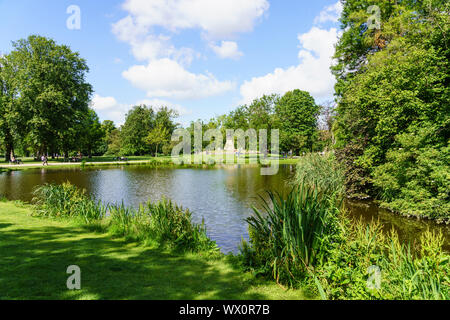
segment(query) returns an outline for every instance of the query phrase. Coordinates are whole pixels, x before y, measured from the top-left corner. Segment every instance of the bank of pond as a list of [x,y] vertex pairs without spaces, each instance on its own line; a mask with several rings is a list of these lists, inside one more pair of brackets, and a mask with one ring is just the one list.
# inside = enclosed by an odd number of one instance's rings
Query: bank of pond
[[282,166],[279,174],[274,176],[262,176],[258,174],[259,167],[233,166],[214,170],[185,169],[181,170],[128,167],[99,170],[43,170],[5,173],[0,176],[0,193],[11,199],[32,202],[33,215],[46,219],[69,219],[102,233],[125,238],[129,241],[150,245],[158,244],[174,252],[188,252],[212,259],[228,254],[234,267],[255,278],[271,279],[281,287],[306,291],[306,296],[327,299],[449,299],[450,257],[448,253],[449,232],[447,226],[440,226],[424,221],[409,220],[381,210],[369,202],[346,203],[337,185],[309,181],[305,178],[303,183],[294,183],[296,174],[294,166]]

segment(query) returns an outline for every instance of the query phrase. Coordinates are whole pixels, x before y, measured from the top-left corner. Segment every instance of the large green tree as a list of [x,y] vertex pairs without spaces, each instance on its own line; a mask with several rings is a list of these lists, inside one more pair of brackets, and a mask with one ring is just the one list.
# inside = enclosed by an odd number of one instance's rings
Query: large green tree
[[143,105],[133,107],[127,114],[125,123],[121,129],[121,141],[122,153],[128,155],[144,155],[148,153],[148,148],[146,139],[153,128],[155,124],[155,113],[153,109]]
[[307,92],[303,91],[297,90],[287,92],[284,96],[280,98],[275,107],[276,115],[276,127],[280,129],[280,144],[281,150],[286,151],[292,150],[293,152],[312,151],[313,145],[317,138],[318,130],[317,119],[320,112],[320,107],[315,103],[314,98]]
[[21,115],[25,118],[27,139],[37,154],[48,153],[57,153],[64,139],[69,139],[68,133],[78,134],[69,130],[79,124],[88,112],[88,105],[92,91],[91,85],[86,82],[86,75],[89,69],[85,60],[81,58],[77,52],[73,52],[68,46],[56,44],[54,40],[35,35],[13,42],[13,50],[8,56],[13,65],[20,95]]
[[[450,103],[449,84],[449,5],[441,1],[407,1],[389,2],[379,0],[372,3],[379,5],[383,14],[379,30],[368,29],[365,25],[368,15],[362,1],[344,1],[344,13],[342,18],[344,35],[337,47],[338,66],[335,70],[338,82],[336,87],[338,107],[334,131],[337,141],[337,157],[346,165],[347,189],[350,194],[359,197],[370,195],[382,197],[387,207],[409,214],[422,214],[426,211],[435,216],[443,215],[446,209],[443,203],[448,202],[448,193],[442,192],[442,186],[450,183],[447,176],[443,175],[448,149]],[[438,150],[444,154],[432,161],[432,154],[437,154]],[[422,137],[409,142],[414,135]],[[350,41],[355,36],[359,45]],[[436,178],[431,180],[423,178],[428,175]]]

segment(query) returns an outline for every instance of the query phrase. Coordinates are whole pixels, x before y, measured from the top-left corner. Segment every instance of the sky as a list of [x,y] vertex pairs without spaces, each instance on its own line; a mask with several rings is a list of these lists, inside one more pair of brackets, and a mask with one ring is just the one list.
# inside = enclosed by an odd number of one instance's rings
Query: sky
[[177,110],[180,116],[177,121],[185,126],[198,119],[206,120],[224,114],[265,94],[282,93],[295,89],[309,91],[318,103],[331,100],[333,96],[334,78],[329,69],[333,61],[334,46],[340,34],[338,19],[342,8],[338,0],[116,0],[93,1],[89,0],[0,0],[0,55],[12,51],[12,42],[36,34],[54,39],[57,43],[67,45],[86,59],[90,69],[87,80],[94,88],[91,104],[102,120],[112,120],[118,125],[124,124],[126,112],[134,105],[147,104],[157,109],[164,105]]

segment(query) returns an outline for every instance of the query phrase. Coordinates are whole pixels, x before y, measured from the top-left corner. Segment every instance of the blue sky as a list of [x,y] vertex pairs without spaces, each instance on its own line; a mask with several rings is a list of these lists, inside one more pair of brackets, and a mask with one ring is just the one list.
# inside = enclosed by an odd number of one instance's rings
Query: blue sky
[[[179,122],[185,125],[194,120],[207,119],[225,113],[266,93],[281,93],[297,88],[311,92],[318,103],[332,99],[334,80],[328,69],[332,62],[333,46],[339,35],[339,26],[337,21],[341,8],[337,0],[285,0],[281,1],[259,0],[106,0],[101,1],[83,0],[0,0],[0,53],[8,53],[11,49],[11,41],[24,38],[31,34],[37,34],[53,38],[59,43],[68,45],[86,59],[90,68],[88,80],[94,87],[93,106],[102,120],[110,119],[119,124],[123,123],[125,114],[132,105],[143,103],[159,106],[166,105],[178,110],[180,114]],[[72,5],[76,5],[80,10],[80,29],[69,29],[66,21],[74,15],[66,10]]]

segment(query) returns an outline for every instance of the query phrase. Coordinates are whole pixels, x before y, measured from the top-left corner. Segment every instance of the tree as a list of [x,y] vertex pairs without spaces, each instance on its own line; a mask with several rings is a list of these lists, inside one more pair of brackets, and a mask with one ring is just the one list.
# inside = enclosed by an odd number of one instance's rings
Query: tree
[[[443,195],[439,186],[444,184],[442,178],[431,181],[425,178],[424,172],[434,177],[444,171],[448,151],[450,91],[449,84],[449,4],[441,1],[401,1],[391,4],[392,8],[383,18],[380,34],[384,40],[383,45],[371,50],[367,49],[363,54],[351,46],[345,46],[347,39],[342,40],[337,49],[337,55],[342,55],[341,65],[343,73],[337,73],[338,84],[337,89],[338,98],[337,115],[333,128],[336,138],[337,157],[345,164],[348,192],[356,197],[380,196],[387,207],[410,214],[414,212],[423,214],[426,204],[448,202],[448,194]],[[346,1],[344,20],[362,17],[362,7],[353,6],[359,1]],[[362,29],[360,39],[374,39],[374,31]],[[442,215],[445,205],[438,209],[428,206],[428,210],[436,215]],[[351,76],[343,69],[349,69],[356,60],[365,62],[355,66]],[[432,154],[444,153],[439,161],[432,161]],[[345,25],[348,33],[355,26]],[[450,181],[445,176],[447,186]],[[382,4],[387,1],[375,1]]]
[[17,88],[20,93],[20,104],[22,109],[20,113],[25,119],[27,139],[35,150],[37,154],[57,151],[70,130],[82,121],[83,117],[88,111],[88,105],[92,91],[92,86],[85,81],[86,74],[89,70],[85,60],[81,58],[78,53],[71,51],[69,47],[62,45],[57,45],[53,40],[35,35],[12,43],[14,50],[7,56],[13,65],[14,75],[17,82]]
[[146,139],[153,128],[154,128],[155,114],[152,108],[148,108],[145,104],[140,106],[136,106],[127,113],[125,123],[122,128],[120,133],[122,149],[121,152],[126,155],[145,155],[148,149]]
[[158,156],[158,150],[159,146],[163,145],[163,144],[168,142],[170,137],[169,132],[169,128],[168,128],[162,123],[158,123],[155,128],[153,128],[149,134],[146,139],[146,142],[150,145],[155,147],[156,149],[155,155]]
[[279,129],[280,127],[280,142],[281,150],[286,151],[293,150],[294,152],[303,151],[312,151],[313,144],[317,136],[317,119],[321,108],[315,103],[314,99],[308,92],[302,91],[297,89],[286,93],[277,103],[275,107],[276,113],[276,122]]
[[87,153],[90,159],[92,158],[92,154],[96,152],[101,145],[105,136],[105,131],[104,131],[97,115],[93,109],[89,109],[82,122],[81,123],[81,128],[80,132],[81,134],[79,139],[83,153]]

